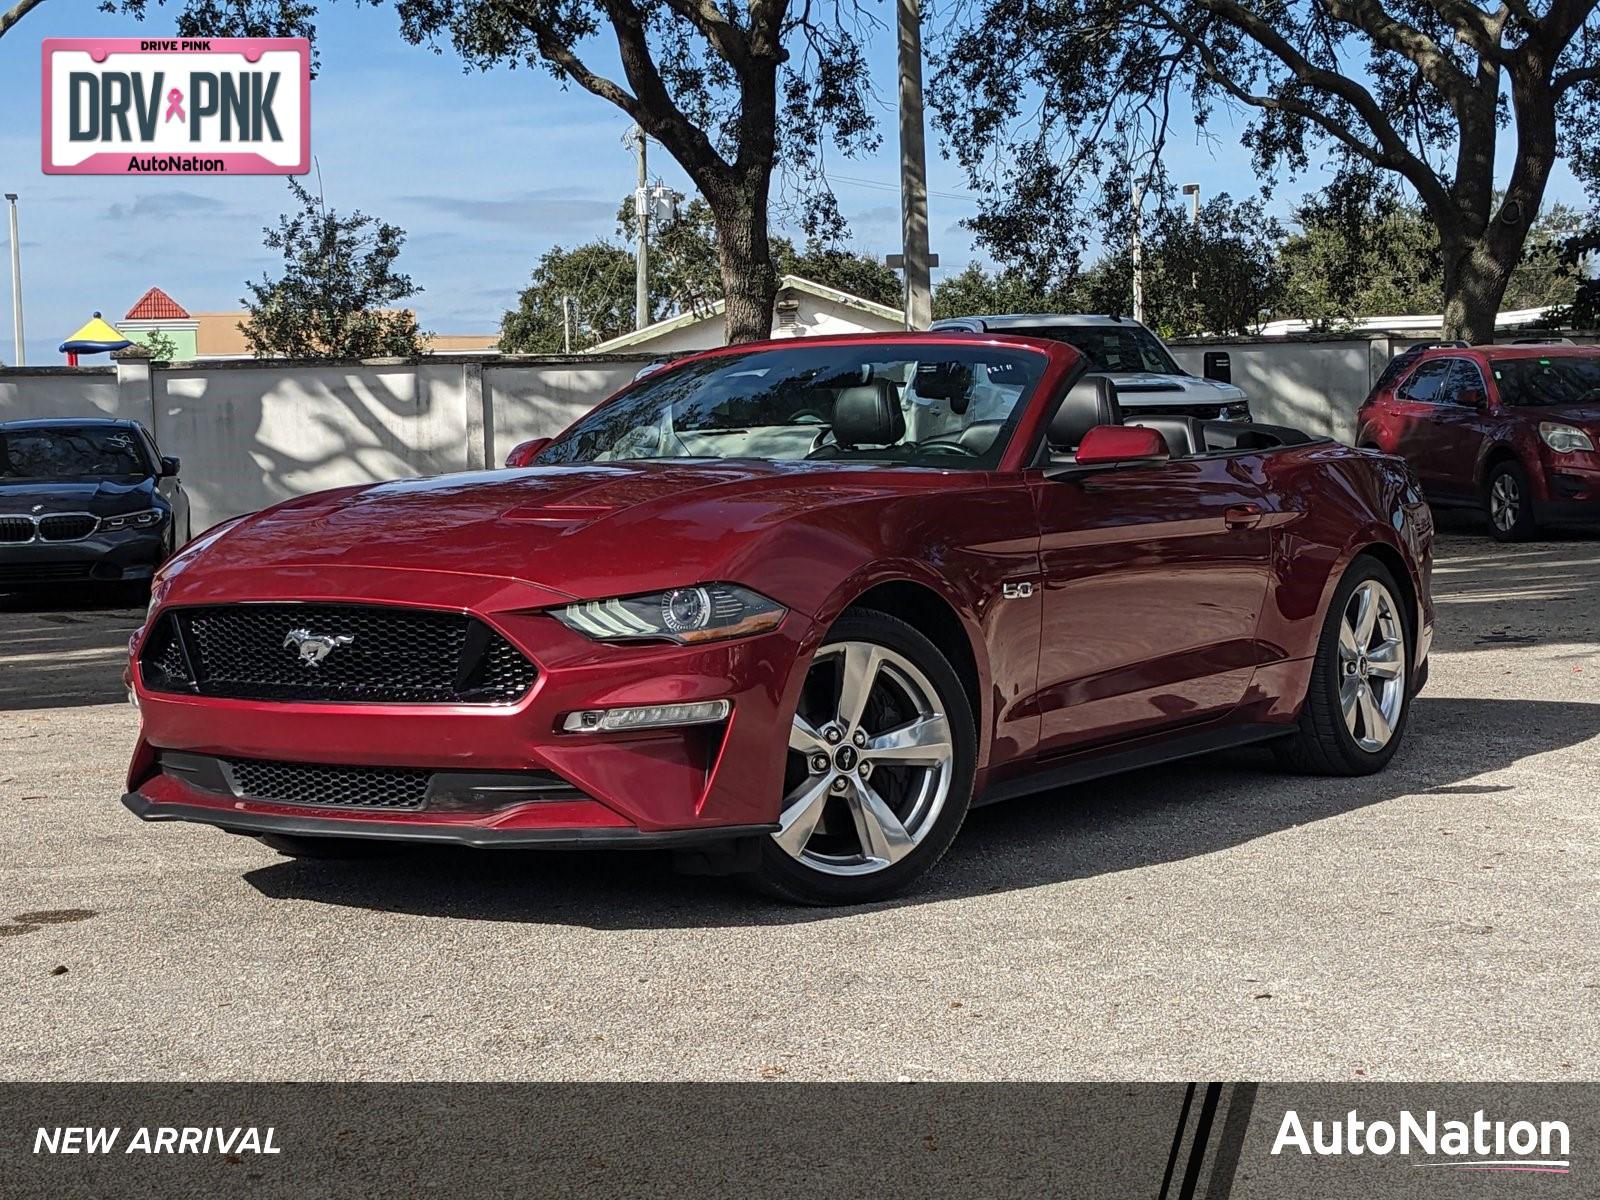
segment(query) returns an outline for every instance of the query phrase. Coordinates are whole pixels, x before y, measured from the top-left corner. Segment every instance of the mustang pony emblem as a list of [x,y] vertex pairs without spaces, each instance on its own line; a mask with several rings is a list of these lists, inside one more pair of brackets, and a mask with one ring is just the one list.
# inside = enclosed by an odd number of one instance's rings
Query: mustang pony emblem
[[351,635],[316,635],[305,629],[290,630],[284,639],[283,646],[287,648],[292,646],[297,648],[300,662],[305,666],[316,667],[336,648],[351,644],[356,639]]

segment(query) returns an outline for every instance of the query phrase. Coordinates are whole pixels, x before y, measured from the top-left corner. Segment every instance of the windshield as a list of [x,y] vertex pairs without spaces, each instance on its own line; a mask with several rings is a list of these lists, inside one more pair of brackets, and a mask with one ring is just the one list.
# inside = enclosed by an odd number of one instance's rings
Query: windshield
[[32,429],[0,430],[0,479],[58,479],[98,476],[145,476],[154,472],[135,434],[131,429],[112,427],[52,427]]
[[1042,354],[1026,349],[907,343],[796,345],[705,358],[645,377],[623,396],[587,415],[536,457],[537,464],[666,459],[722,459],[870,461],[945,468],[993,469],[1047,361]]
[[1538,357],[1495,360],[1491,363],[1503,404],[1514,406],[1555,406],[1595,402],[1600,399],[1600,355]]
[[1142,326],[1130,325],[1097,326],[1047,326],[1035,328],[1008,328],[1003,332],[1065,342],[1081,352],[1091,361],[1093,370],[1105,372],[1146,372],[1177,375],[1185,374],[1155,336]]

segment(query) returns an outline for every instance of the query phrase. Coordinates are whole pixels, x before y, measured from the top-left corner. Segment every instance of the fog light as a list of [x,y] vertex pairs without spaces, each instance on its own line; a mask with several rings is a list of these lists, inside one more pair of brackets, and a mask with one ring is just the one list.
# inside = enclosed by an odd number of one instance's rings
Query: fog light
[[731,702],[723,700],[577,711],[567,715],[562,724],[563,731],[601,733],[712,723],[725,720],[731,710]]

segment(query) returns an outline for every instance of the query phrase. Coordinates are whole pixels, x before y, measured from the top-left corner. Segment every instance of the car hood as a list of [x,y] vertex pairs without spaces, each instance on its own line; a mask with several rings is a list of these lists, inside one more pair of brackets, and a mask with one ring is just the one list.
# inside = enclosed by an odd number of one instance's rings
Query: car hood
[[1235,403],[1246,399],[1244,391],[1236,386],[1190,375],[1175,375],[1150,372],[1106,372],[1117,386],[1119,403],[1124,407],[1138,407],[1142,405],[1167,405],[1178,403],[1202,405]]
[[1600,407],[1593,403],[1579,403],[1579,404],[1525,407],[1519,411],[1537,416],[1537,420],[1571,424],[1584,427],[1586,431],[1593,432],[1600,429]]
[[184,573],[213,564],[247,572],[285,568],[382,568],[516,579],[568,597],[589,598],[741,576],[745,558],[761,531],[791,516],[894,491],[938,487],[945,473],[852,464],[715,463],[628,463],[502,470],[419,478],[321,493],[290,501],[239,521],[204,546],[203,553],[183,563]]
[[155,505],[156,490],[153,476],[135,480],[83,479],[57,480],[0,480],[0,513],[38,513],[87,512],[99,516],[107,516],[150,508]]

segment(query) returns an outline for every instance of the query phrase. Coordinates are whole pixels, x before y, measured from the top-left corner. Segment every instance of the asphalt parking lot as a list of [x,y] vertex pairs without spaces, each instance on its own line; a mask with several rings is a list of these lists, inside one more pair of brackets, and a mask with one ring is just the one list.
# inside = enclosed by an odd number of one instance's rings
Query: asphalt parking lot
[[1256,752],[1141,773],[976,812],[930,886],[896,903],[840,912],[782,908],[721,881],[676,877],[655,857],[627,854],[433,853],[354,863],[293,862],[252,841],[197,827],[140,824],[117,801],[137,722],[118,679],[138,610],[0,602],[0,1078],[37,1080],[368,1079],[1588,1079],[1600,1070],[1600,538],[1573,536],[1505,549],[1465,526],[1444,535],[1436,578],[1440,627],[1430,685],[1415,707],[1407,743],[1385,775],[1351,782],[1281,776]]

